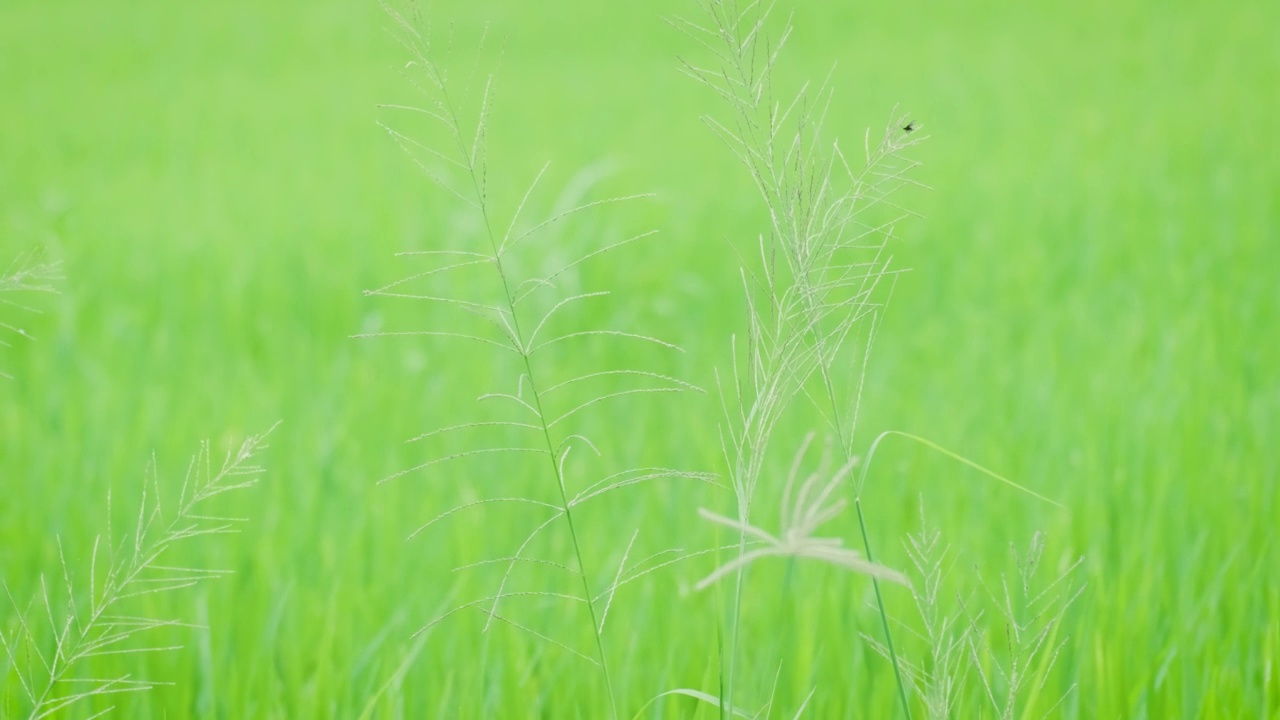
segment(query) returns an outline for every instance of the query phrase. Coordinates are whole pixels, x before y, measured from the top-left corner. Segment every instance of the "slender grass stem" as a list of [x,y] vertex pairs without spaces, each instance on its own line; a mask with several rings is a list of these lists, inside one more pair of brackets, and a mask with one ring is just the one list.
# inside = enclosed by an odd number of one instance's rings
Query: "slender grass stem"
[[444,83],[440,82],[441,96],[458,142],[482,218],[492,254],[492,260],[501,284],[515,342],[522,359],[540,429],[546,445],[552,472],[555,478],[564,514],[574,550],[578,573],[582,583],[583,599],[588,608],[593,634],[610,704],[610,716],[614,718],[618,716],[616,699],[592,591],[579,537],[561,469],[557,446],[552,437],[531,359],[532,350],[526,340],[516,308],[516,297],[504,265],[502,250],[493,227],[484,190],[481,186],[476,165],[477,151],[475,147],[468,148],[461,132],[461,125],[457,112]]
[[[871,579],[882,625],[886,646],[893,669],[901,703],[904,715],[908,720],[911,718],[910,706],[904,682],[901,673],[899,660],[896,653],[889,621],[883,598],[879,580],[873,576]],[[865,554],[868,562],[875,562],[871,549],[860,495],[855,497],[854,504],[861,534]]]
[[[910,720],[911,716],[910,705],[901,671],[900,664],[895,648],[886,607],[883,598],[879,580],[872,575],[871,580],[885,639],[885,643],[893,670],[904,717]],[[828,363],[820,361],[820,371],[832,412],[833,422],[847,463],[852,457],[852,438],[845,435],[841,416],[830,377]],[[854,504],[864,551],[867,562],[876,562],[871,547],[861,500],[861,485],[855,489]]]
[[532,368],[527,353],[524,358],[527,375],[530,379],[530,386],[542,425],[544,438],[549,452],[574,550],[585,601],[587,605],[592,625],[594,637],[609,700],[612,718],[618,717],[616,700],[592,592],[570,503],[561,471],[556,458],[556,450],[543,411],[541,397],[534,384]]
[[[729,717],[732,713],[736,673],[743,588],[745,581],[746,565],[744,564],[735,572],[735,589],[732,601],[731,632],[727,679],[724,683],[723,701],[721,707],[721,717]],[[739,531],[738,557],[742,557],[746,552],[746,532]],[[744,523],[747,521],[748,511],[742,508],[739,514]]]

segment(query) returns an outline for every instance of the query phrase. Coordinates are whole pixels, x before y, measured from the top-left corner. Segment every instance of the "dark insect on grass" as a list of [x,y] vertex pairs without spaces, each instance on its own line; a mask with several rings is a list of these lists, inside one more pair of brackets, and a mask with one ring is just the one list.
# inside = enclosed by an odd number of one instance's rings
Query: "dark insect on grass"
[[916,129],[914,121],[910,121],[902,128],[904,132],[908,133],[912,132]]

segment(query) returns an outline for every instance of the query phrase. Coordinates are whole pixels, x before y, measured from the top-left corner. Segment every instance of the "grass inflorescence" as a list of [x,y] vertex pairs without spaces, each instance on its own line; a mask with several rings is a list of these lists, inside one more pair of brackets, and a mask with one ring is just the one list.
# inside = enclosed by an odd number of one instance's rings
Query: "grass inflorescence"
[[[244,519],[218,513],[213,499],[254,486],[264,470],[255,461],[265,446],[266,433],[247,438],[217,466],[207,441],[192,459],[175,499],[167,505],[161,498],[167,494],[154,461],[149,468],[133,529],[117,534],[110,529],[111,497],[107,498],[107,528],[94,542],[86,563],[72,563],[60,539],[57,544],[60,570],[53,579],[41,577],[38,590],[28,603],[21,601],[4,585],[13,618],[0,631],[6,662],[0,680],[16,679],[19,690],[17,714],[33,720],[55,716],[75,706],[101,703],[92,718],[110,713],[113,696],[149,691],[167,681],[138,677],[130,673],[102,675],[94,672],[94,664],[103,657],[139,656],[183,649],[164,634],[168,629],[198,627],[185,620],[152,615],[145,603],[156,596],[194,587],[231,571],[172,563],[173,547],[201,539],[235,532]],[[10,699],[0,709],[14,712]]]
[[[433,0],[434,30],[370,3],[253,4],[95,3],[0,3],[0,307],[0,717],[637,717],[1272,717],[1280,708],[1276,501],[1280,305],[1275,302],[1280,166],[1266,120],[1278,114],[1270,3],[994,4],[981,17],[960,7],[700,0],[621,3]],[[151,455],[166,467],[212,426],[230,429],[210,444],[212,474],[242,428],[276,416],[269,484],[212,498],[199,516],[249,519],[242,534],[180,537],[129,583],[176,517],[180,480],[158,472],[128,483]],[[42,237],[52,254],[12,256]]]
[[[564,248],[547,247],[557,227],[619,204],[643,201],[648,195],[629,195],[586,200],[532,221],[526,218],[548,167],[544,165],[503,221],[490,195],[487,138],[494,80],[490,75],[470,108],[466,88],[458,89],[441,64],[421,22],[389,9],[399,41],[412,55],[408,68],[423,104],[383,106],[390,114],[423,118],[440,142],[425,142],[400,130],[394,118],[382,126],[441,189],[475,215],[474,240],[457,248],[408,251],[402,255],[427,263],[423,269],[367,294],[374,297],[408,300],[453,310],[474,321],[473,328],[378,331],[362,337],[425,336],[488,347],[514,359],[510,375],[476,399],[490,419],[451,425],[418,436],[416,442],[467,434],[512,438],[509,443],[485,444],[437,456],[385,478],[384,483],[412,475],[438,481],[443,465],[499,455],[529,458],[514,465],[520,473],[543,478],[541,487],[474,480],[486,495],[437,514],[411,533],[412,538],[457,512],[498,504],[522,506],[529,529],[507,555],[462,565],[461,570],[498,566],[502,573],[489,596],[468,601],[426,624],[420,633],[462,610],[483,612],[486,633],[496,621],[576,657],[599,671],[612,717],[619,713],[605,627],[619,587],[644,575],[643,562],[629,565],[639,529],[621,546],[623,536],[586,539],[580,516],[615,492],[661,480],[715,481],[709,474],[662,467],[614,469],[585,480],[578,479],[599,464],[578,462],[579,456],[604,456],[591,428],[577,419],[595,406],[630,396],[701,391],[691,383],[641,367],[581,367],[601,341],[637,344],[677,352],[679,347],[655,337],[615,327],[574,324],[579,305],[605,300],[608,290],[573,291],[591,262],[653,236],[652,230],[594,244],[550,266],[544,259],[559,256]],[[572,640],[554,637],[564,628],[540,629],[518,619],[516,608],[522,600],[558,604],[585,621],[594,645],[589,652],[574,647]],[[527,569],[568,582],[563,590],[516,590],[514,577]],[[569,537],[569,557],[551,559],[535,557],[533,547],[558,528]],[[615,568],[605,569],[588,561],[587,543],[598,548],[603,541],[624,547]],[[525,489],[530,495],[506,490],[503,484]],[[596,578],[613,578],[602,587]]]

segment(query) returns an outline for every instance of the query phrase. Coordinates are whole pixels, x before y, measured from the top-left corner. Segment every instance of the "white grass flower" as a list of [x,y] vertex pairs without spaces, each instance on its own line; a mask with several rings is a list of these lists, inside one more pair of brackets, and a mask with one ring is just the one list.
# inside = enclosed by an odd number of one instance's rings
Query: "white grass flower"
[[748,523],[723,516],[705,509],[698,510],[703,518],[736,531],[761,543],[721,566],[699,582],[696,587],[701,590],[756,561],[770,557],[789,557],[815,559],[876,578],[907,584],[906,578],[898,571],[868,560],[858,551],[844,546],[842,538],[818,536],[821,526],[839,515],[848,504],[844,498],[832,498],[838,488],[849,479],[860,459],[854,458],[830,473],[830,446],[824,453],[818,468],[797,483],[800,467],[815,435],[809,433],[796,454],[786,480],[781,505],[779,531],[774,534]]

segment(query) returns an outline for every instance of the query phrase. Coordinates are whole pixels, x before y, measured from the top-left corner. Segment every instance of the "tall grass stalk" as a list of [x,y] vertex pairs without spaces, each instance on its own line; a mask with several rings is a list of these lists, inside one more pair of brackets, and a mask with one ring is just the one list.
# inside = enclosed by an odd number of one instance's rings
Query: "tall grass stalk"
[[[922,139],[904,117],[895,117],[874,147],[866,136],[864,165],[855,171],[837,142],[825,139],[824,124],[832,93],[826,82],[782,100],[775,89],[774,70],[792,29],[789,20],[771,42],[768,26],[774,3],[711,0],[702,4],[702,21],[677,20],[674,24],[712,54],[712,66],[683,62],[685,73],[712,89],[730,107],[730,119],[704,118],[707,124],[747,169],[769,213],[770,225],[759,241],[760,271],[742,276],[749,303],[750,327],[743,361],[748,385],[735,373],[733,388],[738,414],[726,410],[731,425],[726,451],[737,496],[739,525],[749,528],[752,503],[772,434],[782,413],[800,393],[812,402],[836,438],[845,464],[858,461],[852,450],[866,361],[874,336],[875,320],[888,291],[881,286],[894,275],[887,247],[897,224],[911,215],[891,198],[904,187],[918,184],[909,174],[919,165],[904,154]],[[739,564],[735,579],[726,706],[733,703],[745,562]],[[834,372],[858,328],[864,328],[863,352],[853,354],[854,383],[842,384]],[[875,568],[860,495],[855,504],[867,566]],[[888,647],[892,648],[892,638],[877,578],[886,574],[873,571],[872,578]],[[895,652],[890,653],[904,714],[911,715]],[[746,556],[746,533],[741,533],[739,555]]]
[[[165,683],[124,674],[105,678],[83,674],[94,658],[178,650],[183,647],[152,639],[162,629],[199,627],[177,619],[129,614],[127,601],[185,589],[225,575],[231,571],[165,563],[173,548],[191,539],[236,532],[243,519],[215,514],[208,508],[213,498],[256,485],[263,470],[254,460],[265,447],[266,433],[249,437],[215,469],[209,444],[205,442],[193,458],[173,507],[165,508],[159,474],[153,460],[133,530],[116,538],[110,524],[111,498],[108,494],[108,527],[94,542],[83,586],[72,581],[75,574],[59,539],[61,593],[54,591],[43,575],[31,603],[21,604],[5,583],[5,594],[14,612],[14,630],[0,625],[0,641],[11,669],[2,676],[7,683],[12,672],[26,701],[28,720],[49,717],[93,699],[147,691]],[[91,717],[101,717],[112,710],[109,706]]]
[[[535,455],[554,491],[551,501],[521,496],[496,496],[455,507],[427,521],[411,538],[453,513],[491,503],[517,503],[549,515],[531,530],[511,556],[465,566],[471,568],[498,562],[506,565],[494,595],[464,604],[427,624],[423,631],[462,609],[477,608],[486,614],[486,631],[496,619],[598,666],[613,717],[618,715],[618,701],[604,631],[617,589],[654,569],[627,564],[636,537],[625,547],[611,584],[601,593],[593,589],[592,579],[601,569],[588,563],[579,515],[583,504],[628,487],[669,477],[711,481],[710,475],[660,468],[634,468],[609,475],[575,493],[570,490],[570,452],[576,449],[602,455],[586,430],[569,429],[579,413],[602,402],[629,395],[681,392],[698,388],[672,377],[638,368],[608,368],[565,375],[561,364],[542,361],[548,347],[596,339],[631,342],[679,351],[677,347],[653,337],[611,328],[594,327],[559,330],[557,320],[581,304],[609,295],[603,291],[567,293],[561,289],[583,263],[653,235],[652,231],[592,247],[567,264],[521,277],[519,269],[538,264],[536,260],[514,258],[554,226],[589,211],[647,197],[636,195],[581,202],[529,223],[523,219],[547,167],[540,171],[503,224],[488,192],[487,124],[493,96],[493,76],[488,77],[475,109],[469,108],[434,54],[420,18],[388,8],[399,40],[412,57],[409,67],[426,104],[384,106],[388,112],[420,120],[444,138],[437,144],[400,131],[398,121],[382,125],[438,186],[472,211],[479,221],[478,249],[435,249],[405,254],[439,262],[427,269],[368,293],[373,296],[415,300],[483,319],[479,330],[459,332],[440,330],[365,333],[372,336],[409,335],[450,338],[498,348],[515,355],[519,374],[511,385],[481,395],[480,403],[499,404],[514,412],[497,421],[478,421],[445,427],[417,439],[441,438],[464,432],[504,432],[518,439],[437,457],[385,479],[390,480],[450,462],[496,455]],[[593,657],[500,613],[504,600],[526,597],[585,605],[594,643]],[[508,591],[508,583],[517,567],[536,563],[547,572],[577,575],[575,593]],[[558,521],[562,522],[574,554],[570,565],[528,557],[527,553],[535,539]],[[431,284],[472,270],[489,275],[467,284],[477,297],[449,297]],[[618,381],[629,383],[620,390],[611,384]],[[462,119],[474,112],[473,124]]]

